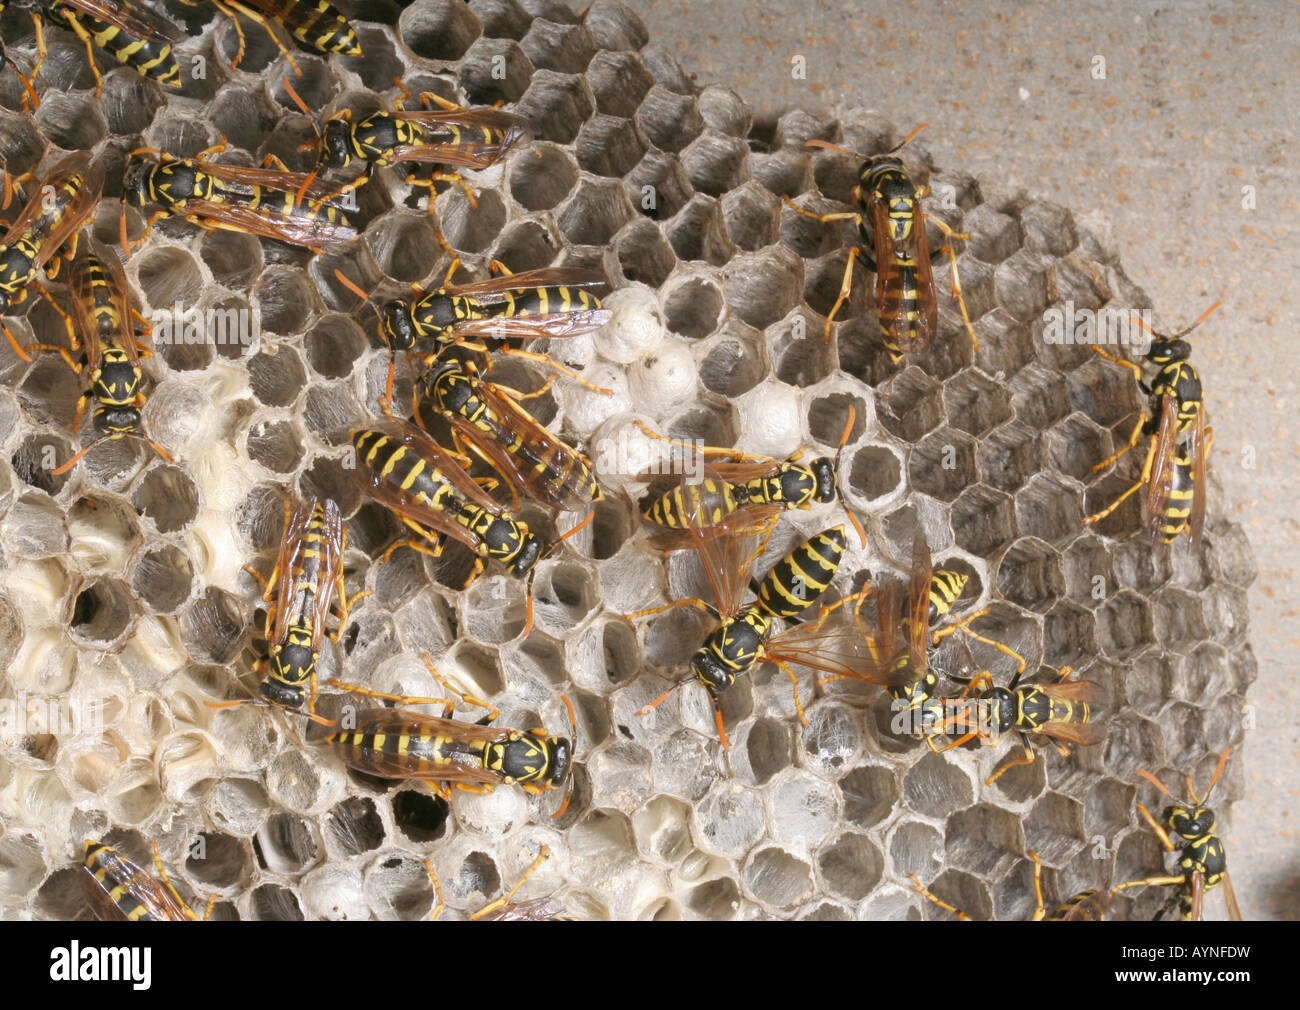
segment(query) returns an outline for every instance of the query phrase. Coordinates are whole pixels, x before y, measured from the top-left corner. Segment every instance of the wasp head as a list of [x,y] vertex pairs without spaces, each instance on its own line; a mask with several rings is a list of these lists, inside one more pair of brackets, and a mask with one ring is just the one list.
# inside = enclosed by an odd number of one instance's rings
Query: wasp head
[[820,503],[829,503],[835,499],[837,490],[834,462],[830,457],[821,457],[811,463],[810,468],[816,480],[816,488],[814,499]]
[[335,168],[342,168],[348,166],[352,160],[351,125],[346,117],[337,116],[327,121],[324,127],[321,144],[321,159],[325,165]]
[[1173,362],[1188,360],[1191,354],[1191,345],[1186,341],[1178,338],[1164,337],[1158,337],[1151,342],[1147,355],[1148,359],[1156,364],[1163,365]]
[[715,699],[729,688],[734,681],[734,674],[725,666],[707,649],[702,649],[692,658],[691,667],[694,677],[704,685],[711,695]]
[[1164,812],[1164,820],[1169,828],[1185,838],[1192,839],[1202,837],[1210,833],[1214,828],[1216,818],[1212,809],[1204,806],[1199,806],[1191,810],[1181,806],[1169,806]]
[[[530,533],[525,533],[522,538],[519,549],[510,563],[508,569],[513,576],[522,577],[528,574],[536,565],[542,555],[543,548],[542,542]],[[508,522],[500,519],[496,522]]]
[[381,310],[381,327],[383,335],[391,350],[396,352],[409,350],[414,346],[417,335],[417,329],[411,314],[409,303],[398,298],[386,303]]

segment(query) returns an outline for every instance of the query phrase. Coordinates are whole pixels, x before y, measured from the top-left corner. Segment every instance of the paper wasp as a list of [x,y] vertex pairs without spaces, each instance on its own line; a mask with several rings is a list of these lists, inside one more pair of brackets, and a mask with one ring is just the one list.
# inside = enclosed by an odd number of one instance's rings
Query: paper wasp
[[898,600],[901,584],[892,580],[886,581],[877,589],[877,635],[871,644],[878,661],[901,676],[906,673],[908,681],[888,687],[895,712],[906,712],[904,723],[912,733],[942,734],[944,703],[935,697],[939,677],[929,669],[928,651],[945,638],[958,633],[989,645],[1017,662],[1017,674],[1025,669],[1026,661],[1020,654],[1005,644],[978,634],[969,625],[990,612],[986,607],[931,632],[936,624],[952,616],[953,607],[965,589],[970,576],[955,569],[935,569],[923,534],[917,533],[914,539],[910,579],[905,600]]
[[394,513],[420,539],[403,539],[391,545],[382,556],[385,561],[403,545],[434,558],[441,556],[446,537],[459,541],[474,553],[474,565],[462,588],[470,586],[483,570],[488,559],[500,561],[515,578],[528,578],[527,613],[522,634],[527,635],[532,625],[532,579],[537,563],[564,539],[577,533],[590,522],[594,514],[546,546],[530,531],[527,524],[489,496],[463,468],[469,461],[441,448],[419,428],[391,416],[383,428],[353,430],[351,437],[358,463],[350,469],[361,489]]
[[[262,601],[267,605],[262,634],[268,647],[267,655],[256,662],[255,671],[266,668],[258,692],[263,701],[289,709],[300,709],[304,701],[304,691],[310,684],[314,698],[316,669],[324,638],[336,643],[347,624],[351,605],[369,591],[362,591],[348,599],[343,572],[347,537],[340,510],[334,501],[309,499],[294,509],[286,498],[284,506],[284,530],[275,566],[265,580],[253,567],[244,569],[265,585]],[[327,621],[337,597],[338,629],[328,633]],[[210,703],[210,707],[230,707],[246,701]]]
[[95,64],[94,49],[97,45],[119,63],[134,69],[141,75],[173,88],[181,88],[180,71],[171,47],[187,37],[175,24],[131,0],[0,0],[0,15],[9,4],[29,11],[34,27],[38,57],[30,79],[35,80],[48,53],[44,36],[43,19],[47,17],[71,30],[85,45],[88,65],[96,79],[96,97],[102,97],[102,78]]
[[[429,91],[419,95],[420,108],[406,108],[411,96],[404,88],[404,98],[396,100],[392,111],[379,110],[354,124],[350,110],[345,110],[328,119],[320,136],[318,169],[344,169],[355,160],[365,163],[365,176],[343,188],[351,189],[369,180],[376,168],[404,162],[418,166],[446,165],[483,170],[497,163],[510,151],[532,139],[532,126],[526,119],[494,108],[466,109]],[[436,182],[454,183],[462,187],[472,208],[478,205],[474,194],[457,172],[440,172],[430,168],[428,172],[414,171],[405,179],[409,184],[429,189],[429,209],[433,209]],[[289,96],[314,123],[312,112],[286,79],[282,82]]]
[[[854,261],[861,255],[867,268],[876,273],[875,297],[885,346],[895,364],[911,352],[925,352],[937,332],[937,300],[931,268],[931,258],[945,252],[949,256],[953,292],[975,352],[980,349],[961,290],[955,252],[949,243],[930,254],[925,223],[932,220],[949,241],[966,238],[970,235],[954,232],[943,220],[925,215],[920,202],[931,195],[928,184],[916,185],[895,153],[927,125],[923,124],[890,151],[862,161],[852,195],[856,210],[819,215],[798,206],[786,195],[782,199],[796,212],[824,223],[847,220],[855,222],[861,242],[850,249],[838,297],[826,319],[823,341],[830,341],[832,322],[852,291]],[[829,150],[851,157],[857,157],[841,147],[821,140],[808,140],[805,146]]]
[[991,785],[1014,766],[1034,763],[1035,755],[1030,735],[1040,735],[1052,739],[1062,757],[1069,754],[1066,742],[1086,746],[1098,743],[1104,738],[1104,728],[1091,720],[1093,706],[1105,703],[1104,691],[1095,682],[1070,680],[1071,668],[1065,666],[1054,684],[1019,686],[1023,673],[1018,671],[1006,688],[995,686],[988,670],[968,681],[954,676],[949,678],[967,685],[958,699],[944,703],[950,707],[942,725],[945,733],[962,732],[961,736],[941,748],[936,745],[934,736],[927,738],[934,753],[942,753],[978,737],[995,746],[1003,734],[1014,731],[1018,733],[1024,749],[1022,756],[1009,758],[985,783]]
[[[638,420],[637,425],[648,436],[663,441],[703,462],[709,473],[698,481],[681,481],[642,507],[643,518],[671,532],[657,534],[652,542],[660,550],[691,546],[693,537],[721,524],[730,529],[761,525],[788,510],[812,508],[816,504],[834,502],[839,492],[836,476],[841,455],[853,429],[857,411],[851,406],[835,457],[819,457],[808,463],[800,462],[801,453],[784,462],[723,447],[696,446],[660,435]],[[865,545],[865,534],[855,516],[845,510],[861,541]]]
[[[531,795],[564,788],[567,795],[553,817],[561,816],[568,805],[576,724],[572,704],[564,697],[572,736],[567,738],[542,729],[524,731],[452,720],[456,699],[408,697],[381,693],[331,680],[329,685],[406,706],[437,705],[444,707],[441,718],[422,714],[404,708],[377,707],[359,711],[348,722],[351,728],[335,728],[323,740],[349,768],[382,778],[424,780],[437,795],[449,800],[452,786],[463,791],[485,793],[500,785],[518,785]],[[460,701],[487,710],[486,723],[496,719],[500,710],[453,687],[435,668],[428,654],[421,657],[433,677]]]
[[[1241,914],[1228,873],[1225,847],[1215,831],[1215,812],[1206,805],[1226,765],[1230,750],[1225,747],[1205,795],[1199,798],[1189,775],[1185,780],[1191,803],[1179,802],[1155,776],[1143,769],[1137,772],[1173,802],[1162,813],[1163,827],[1143,804],[1138,803],[1138,809],[1168,852],[1179,852],[1178,864],[1182,874],[1126,882],[1113,888],[1115,892],[1138,886],[1173,886],[1178,889],[1154,918],[1160,919],[1177,905],[1182,921],[1203,919],[1204,893],[1222,883],[1230,919],[1241,920]],[[1172,840],[1171,835],[1181,836],[1182,848]]]
[[[550,855],[549,847],[543,845],[533,863],[516,884],[506,894],[466,917],[466,921],[577,921],[574,917],[564,915],[562,907],[554,898],[543,898],[520,902],[513,902],[514,897],[541,866]],[[436,904],[428,919],[436,920],[445,908],[441,887],[431,860],[425,860],[425,867],[435,890]]]
[[[415,300],[392,299],[377,308],[366,293],[337,269],[335,275],[341,283],[378,312],[381,335],[393,354],[412,351],[420,340],[431,346],[423,361],[429,365],[447,348],[454,345],[485,353],[489,348],[474,338],[499,340],[573,337],[599,328],[609,320],[612,312],[601,307],[600,301],[584,289],[606,283],[599,273],[571,268],[547,268],[512,274],[496,260],[490,266],[502,275],[466,285],[451,285],[451,280],[461,263],[454,257],[442,285],[426,293],[417,288]],[[606,393],[545,355],[504,347],[499,352],[542,362],[596,391]],[[387,399],[391,399],[393,372],[390,364]]]
[[[445,355],[419,379],[413,398],[414,418],[428,430],[433,416],[445,418],[460,449],[474,452],[508,480],[512,493],[525,492],[538,501],[560,510],[582,510],[604,497],[589,460],[541,425],[518,401],[524,397],[497,384],[480,379],[474,363]],[[550,386],[549,381],[530,397],[540,395]]]
[[[140,359],[152,354],[137,341],[135,325],[139,314],[132,308],[124,270],[116,255],[88,239],[69,270],[69,289],[73,304],[72,321],[67,320],[70,349],[49,345],[33,345],[32,349],[55,350],[78,375],[89,372],[90,388],[79,397],[72,431],[79,432],[86,407],[93,398],[98,404],[93,414],[95,427],[101,434],[52,472],[57,475],[67,472],[90,451],[104,442],[128,438],[143,443],[165,461],[172,462],[172,455],[141,431],[141,409],[146,401]],[[74,360],[71,352],[84,351],[84,363]]]
[[[183,901],[168,877],[162,864],[157,843],[152,844],[154,862],[160,879],[152,877],[109,844],[86,839],[82,882],[93,911],[101,921],[200,921],[200,917]],[[209,899],[203,918],[204,922],[210,917],[216,896]]]
[[741,604],[753,566],[776,524],[771,517],[757,529],[731,530],[724,519],[721,524],[700,521],[710,513],[710,503],[704,499],[692,514],[688,528],[714,595],[716,606],[694,597],[628,615],[634,619],[685,606],[696,606],[720,622],[691,660],[692,676],[679,681],[636,714],[645,716],[683,685],[697,680],[708,691],[722,745],[729,747],[718,699],[738,678],[763,660],[780,666],[793,685],[796,710],[807,725],[793,666],[803,666],[828,675],[823,681],[847,678],[886,684],[900,675],[882,670],[869,649],[857,611],[867,594],[865,590],[820,610],[816,617],[777,633],[777,622],[802,617],[828,587],[837,570],[846,544],[845,528],[838,525],[802,543],[779,560],[757,585],[754,603]]
[[[76,253],[80,228],[93,212],[98,203],[103,181],[102,166],[91,163],[91,153],[83,151],[68,155],[52,168],[34,194],[0,238],[0,315],[25,301],[38,272],[44,267],[51,278],[58,275],[62,260],[71,261]],[[14,178],[5,172],[5,194],[0,209],[7,209],[14,196],[14,184],[30,177],[30,173]],[[21,358],[31,360],[7,326],[0,324],[6,337]]]
[[225,150],[224,142],[202,152],[195,158],[177,158],[147,147],[132,152],[124,174],[123,213],[120,222],[123,248],[127,250],[125,204],[143,208],[151,202],[161,207],[147,220],[145,234],[164,216],[178,215],[201,227],[254,234],[319,251],[323,246],[345,242],[358,235],[327,186],[314,176],[266,168],[253,168],[210,162],[204,158]]
[[1134,449],[1144,433],[1150,443],[1139,480],[1104,509],[1083,519],[1087,526],[1104,520],[1132,495],[1145,486],[1147,519],[1152,539],[1171,545],[1185,530],[1194,545],[1199,541],[1205,522],[1207,482],[1206,458],[1214,435],[1208,426],[1199,374],[1189,360],[1191,345],[1182,339],[1221,305],[1218,301],[1189,326],[1170,336],[1155,333],[1146,357],[1160,368],[1150,386],[1145,383],[1138,364],[1115,357],[1093,344],[1096,353],[1133,373],[1141,390],[1149,396],[1149,408],[1139,418],[1125,446],[1092,468],[1096,473]]
[[[341,12],[327,0],[211,0],[212,4],[232,22],[238,38],[237,53],[230,63],[237,68],[242,61],[247,43],[238,19],[242,15],[262,27],[298,75],[301,71],[294,57],[270,27],[272,23],[279,24],[303,46],[327,56],[333,54],[359,58],[363,53],[358,35]],[[201,6],[204,0],[180,0],[191,6]]]
[[[1045,905],[1042,883],[1042,872],[1040,859],[1035,851],[1031,849],[1027,853],[1034,865],[1034,886],[1036,898],[1036,909],[1030,921],[1102,921],[1113,900],[1112,892],[1093,889],[1081,891],[1064,901],[1049,913]],[[951,912],[961,921],[973,921],[967,913],[939,898],[922,885],[918,877],[913,873],[909,878],[919,893],[936,905]]]

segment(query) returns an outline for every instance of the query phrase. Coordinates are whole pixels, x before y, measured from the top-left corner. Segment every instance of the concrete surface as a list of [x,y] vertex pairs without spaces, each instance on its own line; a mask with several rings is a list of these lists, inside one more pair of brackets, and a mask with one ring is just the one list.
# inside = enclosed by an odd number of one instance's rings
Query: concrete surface
[[[1276,0],[1161,3],[1148,0],[941,3],[838,0],[811,5],[783,0],[625,0],[647,23],[652,41],[671,50],[699,83],[731,86],[765,119],[797,105],[817,113],[870,105],[900,125],[929,122],[925,141],[938,163],[1003,178],[1081,213],[1100,208],[1112,219],[1125,268],[1148,291],[1165,326],[1183,325],[1219,297],[1225,304],[1194,336],[1215,437],[1212,465],[1228,497],[1227,514],[1243,524],[1257,553],[1259,575],[1251,590],[1252,638],[1261,673],[1250,694],[1257,726],[1245,743],[1247,797],[1234,807],[1227,841],[1235,887],[1247,919],[1300,919],[1300,854],[1296,823],[1300,802],[1300,686],[1287,655],[1300,647],[1293,573],[1300,571],[1300,548],[1294,504],[1300,500],[1297,352],[1298,326],[1295,239],[1298,224],[1296,119],[1300,101],[1300,5]],[[806,80],[792,77],[796,55],[806,58]]]

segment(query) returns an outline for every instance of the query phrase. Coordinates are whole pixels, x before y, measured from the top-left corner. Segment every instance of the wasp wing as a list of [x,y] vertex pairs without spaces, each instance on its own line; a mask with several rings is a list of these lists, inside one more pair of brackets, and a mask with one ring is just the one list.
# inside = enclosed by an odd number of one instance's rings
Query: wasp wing
[[63,0],[63,5],[73,10],[83,12],[99,20],[117,27],[130,34],[146,40],[163,40],[173,43],[182,42],[188,37],[184,31],[169,20],[137,3],[120,0]]
[[540,287],[562,287],[583,288],[603,286],[607,285],[604,275],[597,271],[579,268],[550,267],[499,276],[463,285],[448,285],[446,293],[470,297],[487,305],[506,300],[506,295]]
[[[68,283],[73,302],[73,315],[87,359],[87,370],[93,373],[101,359],[101,342],[99,324],[91,317],[91,310],[103,297],[107,297],[123,331],[116,335],[115,346],[122,347],[133,366],[139,364],[139,351],[132,322],[133,318],[128,286],[123,265],[116,254],[87,236],[69,274]],[[96,291],[93,275],[96,268],[100,270],[108,291],[102,294]]]
[[612,314],[610,310],[600,308],[532,315],[508,316],[493,316],[454,324],[453,333],[456,339],[466,339],[480,336],[499,339],[563,338],[576,336],[598,329],[607,323]]
[[[482,752],[484,744],[504,742],[511,734],[510,729],[482,726],[398,709],[376,708],[357,713],[355,729],[330,734],[326,739],[347,763],[361,771],[384,778],[489,784],[500,783],[500,777],[482,766]],[[371,743],[363,763],[350,760],[350,751],[362,737],[371,737]],[[408,748],[399,753],[404,737],[408,741],[413,738],[438,748],[439,761],[425,754],[426,747]]]
[[202,171],[226,183],[236,192],[251,195],[256,187],[297,196],[301,201],[326,204],[337,209],[344,209],[343,196],[338,189],[315,173],[302,173],[269,168],[257,168],[233,164],[196,160],[192,163]]
[[[129,921],[129,916],[122,906],[127,897],[152,918],[167,921],[188,921],[196,918],[191,910],[180,904],[164,884],[148,874],[140,867],[111,847],[105,846],[96,850],[93,858],[98,869],[104,872],[104,881],[99,880],[89,865],[83,864],[83,885],[84,891],[98,919],[102,921]],[[115,900],[112,892],[118,888],[122,891]]]
[[43,235],[37,234],[38,248],[34,266],[39,269],[74,235],[97,206],[101,194],[104,174],[101,163],[92,164],[90,151],[78,151],[60,160],[43,179],[36,194],[28,202],[0,240],[0,245],[7,246],[26,234],[49,212],[46,206],[51,192],[57,200],[75,178],[80,177],[76,191],[55,219],[47,224]]
[[1171,502],[1175,478],[1177,443],[1177,403],[1175,397],[1169,395],[1162,397],[1161,415],[1153,449],[1152,466],[1147,488],[1146,506],[1148,527],[1153,541],[1161,537],[1160,529],[1165,520],[1165,514]]
[[323,217],[288,217],[230,203],[189,200],[184,205],[183,212],[187,218],[200,218],[215,222],[214,226],[253,234],[311,248],[346,242],[358,236],[354,227],[342,221],[331,222]]
[[1114,894],[1110,891],[1099,890],[1088,894],[1076,895],[1067,905],[1062,907],[1054,917],[1059,921],[1102,921],[1114,900]]
[[1192,503],[1188,526],[1190,538],[1193,545],[1198,544],[1204,528],[1206,514],[1208,493],[1207,472],[1207,456],[1210,438],[1206,424],[1206,412],[1203,404],[1197,411],[1189,448],[1192,466]]
[[898,686],[910,683],[916,678],[907,664],[897,664],[892,668],[882,662],[877,655],[873,638],[874,633],[863,617],[864,604],[874,591],[865,589],[823,609],[816,619],[795,625],[770,639],[766,644],[761,658],[777,663],[806,667],[833,678],[842,677],[883,685]]
[[563,511],[582,510],[592,504],[599,492],[590,464],[582,454],[554,435],[511,398],[495,391],[490,384],[480,383],[476,387],[476,394],[495,416],[493,423],[504,429],[503,434],[519,439],[514,452],[502,441],[460,415],[448,412],[443,415],[457,435],[480,451],[492,466],[537,500]]
[[1230,920],[1235,921],[1242,921],[1242,916],[1232,884],[1228,873],[1225,869],[1221,879],[1224,892],[1225,900]]
[[1097,723],[1047,722],[1037,731],[1045,736],[1082,746],[1090,746],[1100,743],[1105,739],[1106,731],[1103,725]]
[[916,296],[919,301],[920,322],[917,352],[927,349],[937,332],[938,309],[924,214],[918,206],[913,229],[917,275],[916,280]]

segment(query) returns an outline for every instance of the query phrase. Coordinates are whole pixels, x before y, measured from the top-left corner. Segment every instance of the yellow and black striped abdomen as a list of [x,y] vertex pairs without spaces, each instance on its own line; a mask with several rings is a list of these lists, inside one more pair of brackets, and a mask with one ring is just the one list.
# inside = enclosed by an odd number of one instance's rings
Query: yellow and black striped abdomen
[[528,288],[517,292],[507,292],[504,300],[498,306],[482,306],[479,311],[482,316],[501,315],[511,317],[523,317],[573,312],[601,308],[600,300],[582,288],[559,285]]
[[73,16],[79,20],[94,42],[121,64],[131,67],[144,76],[167,86],[179,88],[181,84],[179,68],[169,43],[163,39],[144,38],[78,11],[74,16],[68,8],[63,8],[60,13],[66,20]]
[[931,626],[950,614],[955,603],[961,596],[969,580],[969,575],[952,569],[940,569],[932,573],[929,591],[929,621]]
[[249,4],[282,21],[296,39],[305,46],[323,53],[356,56],[362,55],[362,49],[357,34],[340,11],[326,0],[248,0]]
[[738,504],[731,483],[713,478],[705,478],[699,482],[681,484],[664,493],[643,510],[643,517],[656,524],[671,529],[685,529],[692,524],[698,527],[716,525],[736,510]]
[[353,433],[353,442],[361,462],[379,478],[430,507],[444,511],[459,512],[461,504],[452,485],[444,478],[438,469],[410,448],[380,431],[363,430]]
[[842,525],[820,533],[791,551],[775,564],[763,579],[758,588],[758,601],[764,612],[775,618],[791,618],[803,613],[828,588],[838,569],[846,543],[845,529]]
[[350,768],[385,778],[428,778],[436,780],[455,764],[481,764],[481,743],[477,748],[438,731],[436,723],[426,723],[403,717],[400,712],[388,709],[369,709],[357,714],[355,729],[333,732],[324,740]]
[[[1197,492],[1193,472],[1192,462],[1188,457],[1188,449],[1186,445],[1180,447],[1174,461],[1168,496],[1158,517],[1152,517],[1157,535],[1163,543],[1170,544],[1186,529]],[[1204,488],[1198,493],[1205,493]]]

